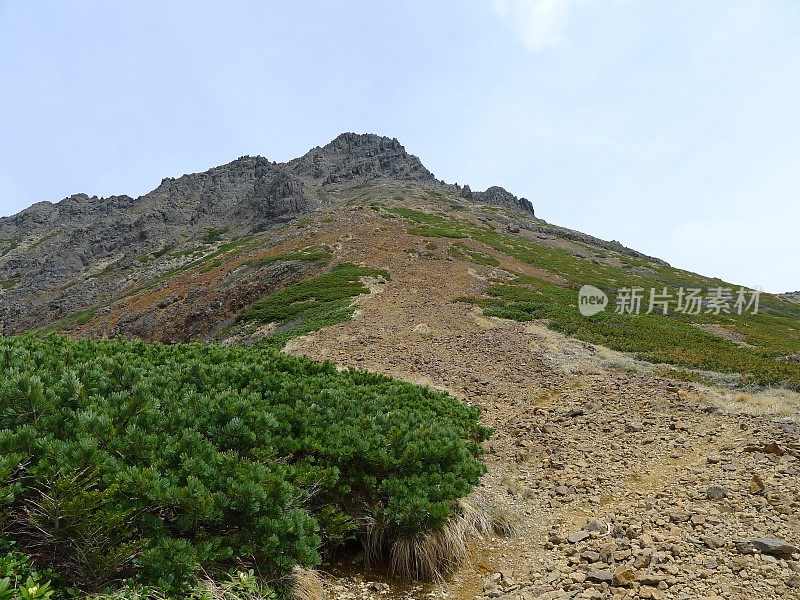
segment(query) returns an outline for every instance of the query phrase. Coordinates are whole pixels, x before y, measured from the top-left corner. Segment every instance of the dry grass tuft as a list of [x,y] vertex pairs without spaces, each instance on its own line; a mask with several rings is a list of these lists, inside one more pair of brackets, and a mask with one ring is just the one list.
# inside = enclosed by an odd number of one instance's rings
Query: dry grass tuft
[[722,411],[729,414],[742,414],[758,416],[771,415],[779,416],[782,418],[800,422],[800,393],[780,388],[768,388],[760,390],[745,391],[704,388],[699,396],[704,400],[713,404]]
[[310,569],[298,567],[294,568],[292,573],[291,592],[291,596],[293,600],[324,600],[326,597],[323,578],[317,571]]
[[[519,532],[519,521],[508,512],[490,507],[479,501],[460,501],[458,513],[439,529],[431,532],[421,533],[410,538],[394,540],[388,544],[389,571],[391,576],[406,580],[441,581],[461,565],[467,557],[470,540],[487,535],[512,536]],[[377,543],[373,541],[365,545],[371,558],[376,556],[375,548],[385,547],[382,540]]]

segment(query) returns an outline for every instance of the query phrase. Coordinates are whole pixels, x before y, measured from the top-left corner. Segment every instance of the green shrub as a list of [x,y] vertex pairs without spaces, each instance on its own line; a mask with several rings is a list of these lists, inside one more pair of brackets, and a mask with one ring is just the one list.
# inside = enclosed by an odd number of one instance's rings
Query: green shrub
[[42,573],[35,568],[29,556],[13,550],[9,544],[0,542],[0,600],[48,600],[55,594],[50,579],[55,575],[51,572]]
[[368,288],[359,280],[363,277],[376,276],[389,277],[386,271],[361,267],[350,263],[345,263],[337,266],[329,272],[288,286],[265,297],[253,304],[239,315],[238,321],[257,321],[265,323],[274,323],[279,326],[275,333],[266,339],[265,343],[274,347],[281,347],[290,339],[349,319],[353,314],[352,299],[359,295],[369,293]]
[[492,266],[498,266],[499,262],[496,258],[472,249],[460,243],[455,243],[450,248],[448,252],[450,256],[460,259],[469,261],[478,264]]
[[69,583],[93,590],[123,576],[179,594],[188,593],[199,569],[226,569],[249,561],[278,581],[296,565],[311,566],[319,563],[323,540],[333,546],[353,539],[364,522],[378,522],[389,536],[402,537],[441,526],[483,473],[479,442],[489,434],[478,422],[478,412],[443,393],[360,371],[338,371],[334,365],[286,356],[267,348],[224,348],[201,344],[164,345],[130,341],[72,340],[66,337],[0,338],[0,481],[4,506],[3,534],[46,565],[60,567]]

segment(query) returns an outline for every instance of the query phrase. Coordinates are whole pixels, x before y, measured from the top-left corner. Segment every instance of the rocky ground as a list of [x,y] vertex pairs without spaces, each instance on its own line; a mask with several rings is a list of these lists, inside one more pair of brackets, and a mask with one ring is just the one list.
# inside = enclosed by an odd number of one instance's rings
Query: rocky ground
[[624,355],[559,336],[541,323],[520,323],[487,318],[457,297],[480,294],[489,278],[503,276],[504,269],[524,272],[532,268],[502,257],[499,269],[448,258],[446,239],[431,250],[422,239],[388,230],[379,219],[353,211],[346,235],[334,242],[338,258],[389,269],[391,280],[371,283],[373,293],[361,298],[354,320],[293,341],[287,351],[356,366],[445,389],[482,409],[484,421],[496,430],[486,449],[489,471],[476,494],[493,505],[514,512],[522,529],[517,537],[476,540],[470,560],[452,579],[437,585],[403,587],[382,579],[343,575],[332,565],[327,583],[331,598],[546,598],[653,598],[693,600],[701,598],[800,598],[800,494],[800,396],[788,392],[744,393],[669,381]]

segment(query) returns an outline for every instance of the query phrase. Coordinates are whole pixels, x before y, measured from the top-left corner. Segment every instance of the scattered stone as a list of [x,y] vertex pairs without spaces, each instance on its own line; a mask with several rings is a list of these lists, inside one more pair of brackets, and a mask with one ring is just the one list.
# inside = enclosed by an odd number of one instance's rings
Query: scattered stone
[[689,521],[691,516],[688,512],[683,510],[675,509],[668,513],[671,521],[677,523]]
[[776,556],[790,555],[796,552],[800,551],[797,546],[776,538],[769,536],[765,536],[757,539],[750,540],[750,543],[759,551],[765,554]]
[[707,499],[714,501],[721,500],[727,497],[727,492],[725,488],[717,485],[709,487],[706,491],[706,495]]
[[614,577],[612,571],[609,569],[604,569],[600,570],[591,570],[586,573],[586,581],[597,583],[605,583],[612,584]]
[[749,493],[755,495],[763,493],[765,489],[765,485],[763,481],[758,474],[754,474],[751,480],[749,487]]
[[591,564],[592,563],[599,562],[601,558],[600,554],[598,552],[590,551],[586,551],[580,554],[580,558]]
[[560,532],[556,530],[550,530],[548,533],[548,540],[550,543],[558,545],[563,543],[564,539]]
[[703,542],[707,547],[711,549],[715,549],[723,547],[725,544],[724,540],[720,537],[716,535],[712,534],[708,534],[701,538]]
[[772,454],[782,456],[786,453],[784,449],[777,443],[775,441],[762,445],[749,445],[745,447],[745,451],[750,452],[759,452],[765,454]]
[[621,565],[614,570],[612,579],[613,585],[624,587],[631,585],[637,581],[637,572],[632,568],[625,565]]
[[666,580],[666,576],[649,572],[647,572],[639,575],[638,580],[642,585],[657,588]]
[[590,533],[584,530],[572,533],[568,536],[567,541],[573,544],[576,544],[590,537]]
[[606,533],[608,528],[606,524],[603,524],[597,521],[589,521],[583,528],[585,531],[601,533]]

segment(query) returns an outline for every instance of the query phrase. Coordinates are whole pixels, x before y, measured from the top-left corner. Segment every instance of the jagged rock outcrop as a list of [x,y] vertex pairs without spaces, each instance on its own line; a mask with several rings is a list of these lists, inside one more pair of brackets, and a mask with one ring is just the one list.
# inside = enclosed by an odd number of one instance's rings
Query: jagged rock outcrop
[[800,291],[793,292],[789,292],[778,295],[785,300],[795,303],[800,303]]
[[469,186],[465,186],[465,190],[471,195],[465,196],[462,190],[462,196],[467,197],[484,204],[517,210],[520,210],[534,217],[534,209],[532,203],[525,198],[519,198],[501,187],[497,186],[489,187],[485,192],[470,192]]
[[[267,229],[313,209],[317,204],[306,192],[305,182],[263,157],[241,157],[233,162],[199,173],[164,179],[156,189],[142,197],[117,196],[105,198],[76,194],[56,203],[40,202],[14,216],[0,218],[0,281],[7,292],[0,299],[0,312],[5,314],[5,321],[25,322],[25,315],[35,315],[43,310],[54,318],[65,315],[119,290],[119,283],[104,276],[112,268],[119,273],[146,271],[147,263],[154,254],[189,252],[188,243],[198,246],[206,235],[217,236],[224,234],[229,239]],[[46,309],[36,305],[44,301]]]
[[408,153],[396,139],[370,134],[344,133],[325,146],[315,148],[303,156],[290,162],[287,167],[289,171],[303,177],[307,177],[326,185],[345,182],[355,179],[371,180],[384,177],[400,180],[435,183],[436,179],[431,172],[427,170],[417,157]]

